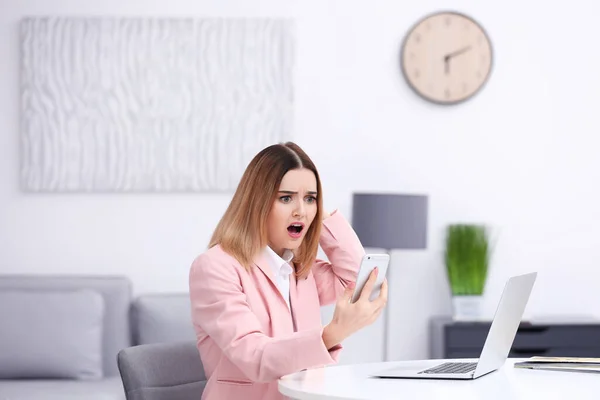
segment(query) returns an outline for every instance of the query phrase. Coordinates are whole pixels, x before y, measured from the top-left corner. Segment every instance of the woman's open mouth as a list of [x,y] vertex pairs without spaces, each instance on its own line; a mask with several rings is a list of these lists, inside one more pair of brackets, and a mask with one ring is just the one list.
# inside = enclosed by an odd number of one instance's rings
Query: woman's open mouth
[[294,223],[290,225],[289,225],[287,229],[290,236],[291,237],[296,239],[301,237],[301,234],[304,228],[304,224],[300,223]]

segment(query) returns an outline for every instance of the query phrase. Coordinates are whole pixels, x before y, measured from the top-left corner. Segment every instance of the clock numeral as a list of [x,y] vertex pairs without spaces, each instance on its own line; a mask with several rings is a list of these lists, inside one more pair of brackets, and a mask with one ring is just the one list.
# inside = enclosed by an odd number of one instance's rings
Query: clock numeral
[[477,71],[476,75],[478,79],[479,78],[482,78],[482,74],[481,71]]
[[451,19],[450,17],[446,17],[445,22],[446,25],[449,26],[451,25]]
[[447,99],[450,98],[451,93],[449,89],[445,89],[445,90],[444,94]]
[[420,42],[421,37],[420,34],[416,34],[414,39],[416,43]]
[[419,78],[420,76],[420,72],[417,68],[414,72],[414,74],[415,78]]
[[464,94],[467,91],[468,87],[467,83],[465,82],[463,82],[462,86],[462,90]]

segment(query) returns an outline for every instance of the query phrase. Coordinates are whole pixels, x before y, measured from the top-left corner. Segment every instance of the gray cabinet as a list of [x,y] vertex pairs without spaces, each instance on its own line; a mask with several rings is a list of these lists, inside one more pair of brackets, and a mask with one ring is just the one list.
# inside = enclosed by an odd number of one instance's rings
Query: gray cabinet
[[[541,324],[522,323],[518,330],[508,357],[525,358],[535,356],[593,357],[600,357],[600,321],[596,323],[557,323]],[[435,317],[430,322],[430,358],[476,358],[480,356],[491,322],[456,322],[448,317]]]

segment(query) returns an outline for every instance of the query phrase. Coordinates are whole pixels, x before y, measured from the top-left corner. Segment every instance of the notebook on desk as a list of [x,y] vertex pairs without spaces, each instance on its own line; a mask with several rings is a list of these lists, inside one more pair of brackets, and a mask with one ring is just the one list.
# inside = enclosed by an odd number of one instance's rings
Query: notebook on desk
[[504,289],[480,356],[475,362],[457,361],[444,362],[425,368],[412,367],[410,363],[404,366],[383,371],[371,376],[381,378],[404,378],[427,379],[475,379],[496,370],[503,365],[507,358],[512,345],[537,276],[536,272],[523,275],[511,277],[507,282]]
[[537,357],[532,357],[525,361],[513,364],[515,368],[548,370],[554,371],[577,372],[600,373],[600,358],[588,358],[566,357],[545,357],[535,356]]

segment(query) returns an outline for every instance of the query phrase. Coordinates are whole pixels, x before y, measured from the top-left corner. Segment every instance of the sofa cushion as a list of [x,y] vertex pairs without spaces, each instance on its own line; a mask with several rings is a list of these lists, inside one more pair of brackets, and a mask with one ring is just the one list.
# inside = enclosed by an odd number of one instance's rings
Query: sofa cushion
[[21,400],[125,400],[125,396],[122,382],[119,377],[112,377],[95,381],[59,380],[0,380],[0,399]]
[[0,291],[0,378],[64,378],[88,380],[102,378],[102,340],[104,309],[104,303],[101,294],[91,290],[65,290],[61,291],[49,290],[40,291],[34,290],[11,290]]
[[116,360],[118,351],[131,345],[131,339],[129,317],[131,302],[131,281],[126,276],[84,276],[16,275],[0,275],[0,291],[11,289],[54,290],[65,290],[88,289],[96,291],[103,296],[105,307],[103,342],[103,367],[105,376],[119,376]]
[[132,328],[134,336],[134,344],[143,344],[173,342],[195,340],[195,335],[192,324],[190,299],[188,294],[183,293],[181,294],[150,294],[138,296],[134,301],[132,307]]

